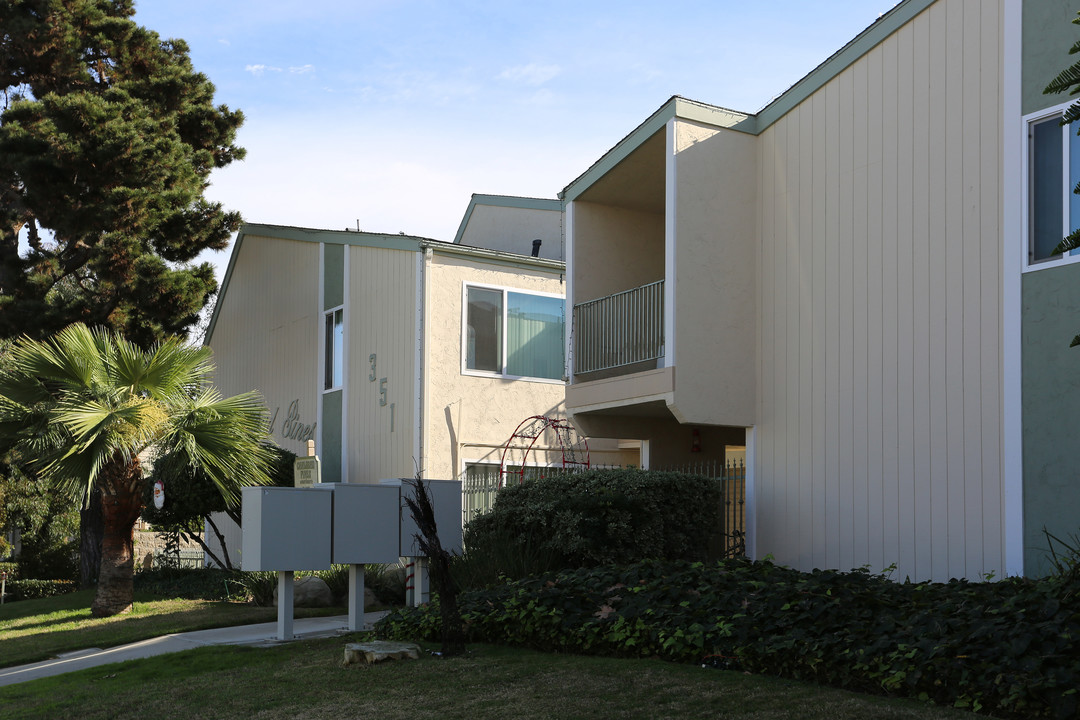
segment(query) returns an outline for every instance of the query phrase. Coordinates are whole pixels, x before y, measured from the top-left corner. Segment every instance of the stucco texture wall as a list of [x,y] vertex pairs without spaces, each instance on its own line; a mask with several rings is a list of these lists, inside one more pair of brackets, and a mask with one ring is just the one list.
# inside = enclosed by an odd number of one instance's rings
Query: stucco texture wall
[[539,256],[547,259],[564,260],[562,240],[562,211],[477,204],[461,237],[461,244],[493,249],[524,255],[531,255],[534,238],[542,240]]
[[757,143],[754,136],[680,120],[675,125],[675,174],[677,181],[675,200],[675,355],[676,377],[674,399],[671,409],[682,422],[744,427],[756,424],[756,295],[757,259],[756,226]]
[[1080,9],[1080,3],[1076,0],[1024,0],[1022,13],[1023,41],[1021,70],[1022,78],[1022,113],[1027,114],[1068,101],[1068,95],[1044,95],[1043,90],[1060,72],[1075,63],[1077,58],[1068,54],[1068,50],[1080,37],[1080,28],[1071,23]]
[[[491,264],[435,252],[427,268],[426,396],[425,401],[424,464],[425,478],[455,479],[466,462],[498,462],[500,450],[520,422],[533,415],[565,417],[564,386],[561,382],[541,382],[466,375],[462,373],[463,287],[465,283],[476,283],[518,290],[562,294],[565,286],[557,273]],[[542,462],[551,459],[545,456],[537,459]]]
[[577,200],[574,204],[574,238],[578,248],[575,252],[574,275],[575,301],[580,303],[664,279],[664,214]]
[[1080,265],[1071,265],[1026,273],[1023,278],[1022,383],[1024,509],[1024,570],[1027,575],[1042,575],[1050,569],[1047,559],[1049,547],[1043,528],[1063,540],[1080,532],[1080,455],[1076,435],[1080,422],[1080,348],[1068,348],[1071,339],[1080,332]]

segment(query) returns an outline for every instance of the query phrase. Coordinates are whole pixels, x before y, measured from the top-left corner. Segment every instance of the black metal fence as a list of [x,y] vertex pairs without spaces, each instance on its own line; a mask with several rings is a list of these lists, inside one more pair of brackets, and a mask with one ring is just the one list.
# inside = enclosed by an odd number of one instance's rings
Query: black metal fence
[[[661,470],[683,472],[721,479],[724,510],[724,555],[730,557],[745,556],[746,500],[746,469],[743,460],[725,462],[709,461],[657,468]],[[463,495],[463,523],[492,509],[497,493],[503,483],[498,464],[475,464],[467,467],[462,483]],[[506,473],[506,482],[535,481],[550,477],[562,476],[582,471],[577,468],[543,467],[527,467],[522,475],[519,467]]]

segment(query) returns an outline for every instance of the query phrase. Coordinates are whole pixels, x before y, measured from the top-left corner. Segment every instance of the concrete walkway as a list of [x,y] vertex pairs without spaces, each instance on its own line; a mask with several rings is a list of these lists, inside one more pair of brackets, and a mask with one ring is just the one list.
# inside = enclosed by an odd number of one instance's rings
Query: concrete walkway
[[[0,687],[112,663],[134,660],[206,646],[221,645],[275,645],[281,643],[277,639],[277,622],[178,633],[106,649],[93,648],[64,654],[56,658],[28,665],[0,668]],[[294,619],[294,641],[347,634],[348,615]],[[364,614],[365,626],[372,624],[385,615],[385,611]]]

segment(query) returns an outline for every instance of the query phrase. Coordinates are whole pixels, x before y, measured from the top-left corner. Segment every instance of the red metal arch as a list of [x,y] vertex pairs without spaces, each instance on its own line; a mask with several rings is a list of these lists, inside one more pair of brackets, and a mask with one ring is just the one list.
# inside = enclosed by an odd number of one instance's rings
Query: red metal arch
[[[591,461],[587,438],[581,437],[584,450],[584,460],[579,460],[571,438],[577,435],[577,431],[568,420],[543,416],[531,416],[520,423],[504,445],[501,456],[499,473],[500,487],[505,485],[515,475],[519,484],[523,482],[528,459],[537,442],[549,429],[554,431],[560,445],[562,468],[578,468],[589,469]],[[508,452],[517,447],[518,442],[524,446],[524,454],[518,469],[507,469]]]

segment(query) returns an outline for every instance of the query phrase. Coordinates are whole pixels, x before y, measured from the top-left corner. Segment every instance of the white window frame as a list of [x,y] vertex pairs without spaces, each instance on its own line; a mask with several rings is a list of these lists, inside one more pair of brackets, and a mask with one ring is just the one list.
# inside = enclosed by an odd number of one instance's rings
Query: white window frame
[[[562,294],[523,289],[514,287],[468,282],[462,282],[460,360],[461,374],[469,376],[514,380],[551,384],[566,385],[563,379],[558,379],[511,375],[506,372],[507,362],[507,315],[508,309],[507,294],[511,293],[559,299],[563,301],[563,329],[564,337],[563,378],[566,374],[565,338],[566,334],[566,298]],[[498,372],[471,369],[467,367],[468,327],[468,292],[470,288],[498,291],[502,292],[502,342],[501,355],[502,371]]]
[[[1073,101],[1070,101],[1023,116],[1022,121],[1023,143],[1022,141],[1023,195],[1021,207],[1022,215],[1022,272],[1034,271],[1074,264],[1080,262],[1080,253],[1075,255],[1065,254],[1056,258],[1032,261],[1030,257],[1031,237],[1031,193],[1032,181],[1031,172],[1032,126],[1056,116],[1060,117]],[[1063,209],[1062,228],[1072,225],[1080,228],[1080,218],[1076,218],[1070,223],[1069,210],[1075,184],[1071,183],[1069,161],[1069,144],[1074,141],[1080,142],[1080,138],[1072,138],[1080,128],[1076,123],[1061,127],[1063,140],[1062,205]],[[1062,239],[1066,236],[1067,232],[1063,232]]]
[[[345,360],[345,328],[346,322],[344,305],[339,305],[323,312],[322,325],[323,342],[322,347],[322,370],[323,374],[322,393],[336,392],[343,389],[346,371]],[[342,375],[340,383],[334,383],[333,372],[333,363],[330,363],[329,374],[327,374],[328,360],[327,353],[332,347],[332,337],[326,333],[328,317],[333,316],[340,311],[342,318],[342,336],[341,359]]]

